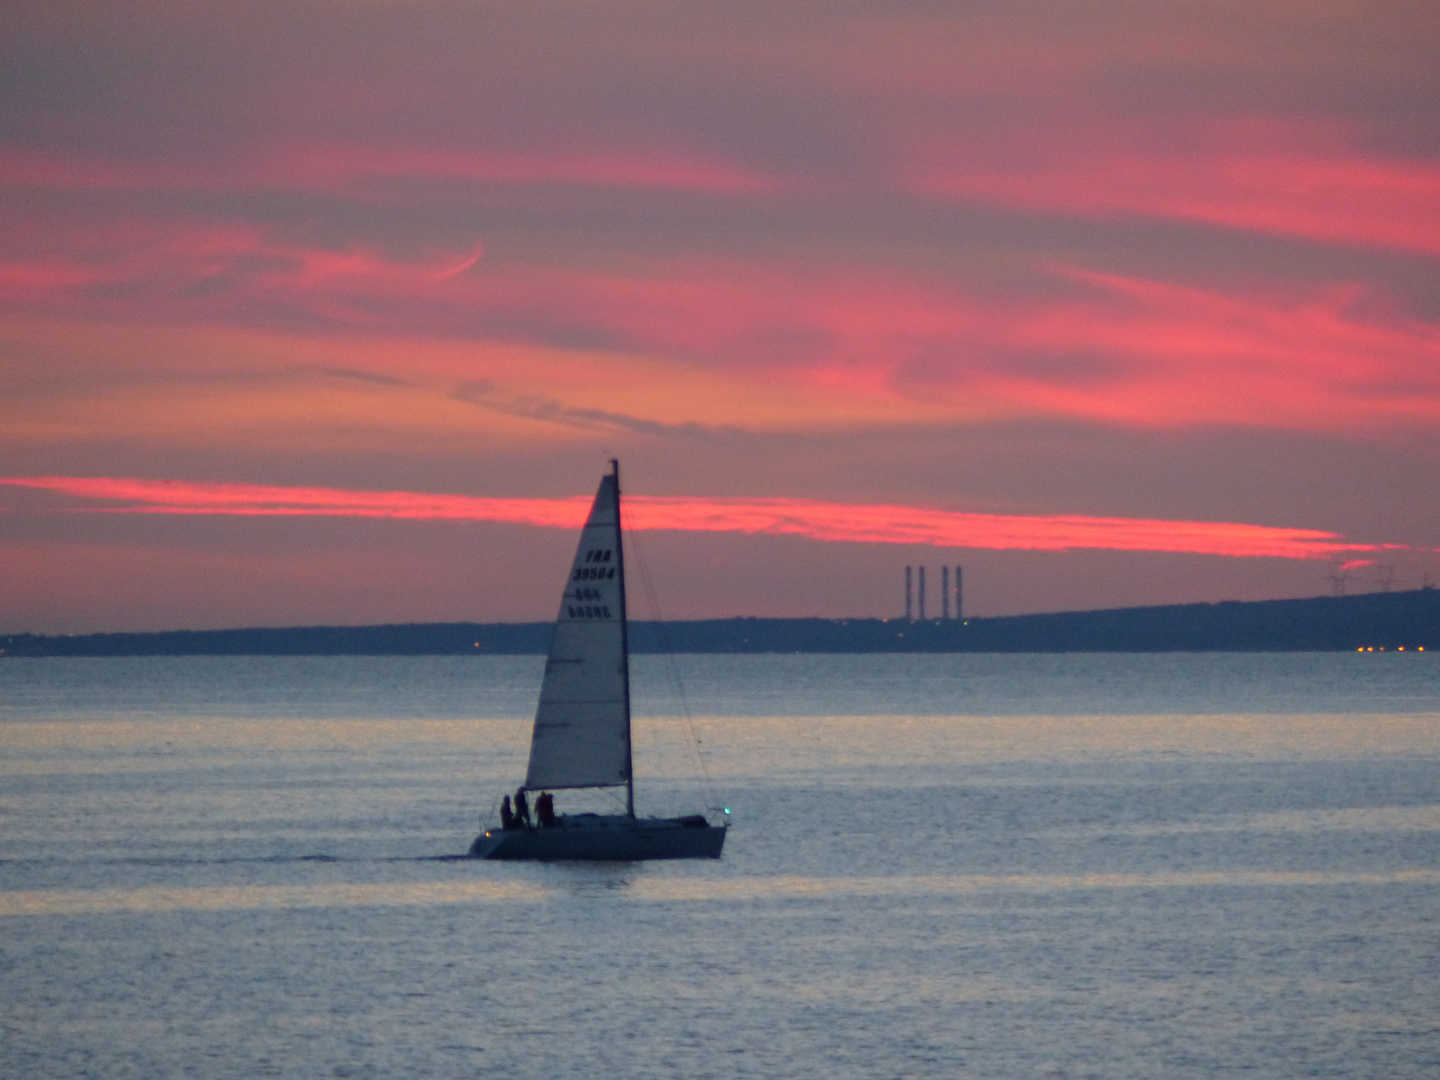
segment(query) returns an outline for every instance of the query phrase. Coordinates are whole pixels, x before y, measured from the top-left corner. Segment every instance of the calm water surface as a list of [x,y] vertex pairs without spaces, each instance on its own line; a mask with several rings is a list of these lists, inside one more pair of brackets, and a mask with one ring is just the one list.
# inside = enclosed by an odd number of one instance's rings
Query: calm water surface
[[640,657],[636,664],[638,801],[643,812],[729,806],[734,823],[721,861],[626,866],[506,865],[428,859],[464,850],[502,792],[522,777],[541,658],[189,658],[0,661],[0,1075],[7,1077],[831,1077],[1434,1077],[1440,1074],[1440,655],[1308,655]]

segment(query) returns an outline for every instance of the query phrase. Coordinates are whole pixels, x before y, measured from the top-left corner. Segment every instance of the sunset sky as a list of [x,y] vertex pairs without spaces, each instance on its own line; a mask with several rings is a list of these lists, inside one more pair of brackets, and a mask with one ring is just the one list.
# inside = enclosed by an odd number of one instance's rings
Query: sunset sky
[[18,0],[0,15],[0,633],[551,618],[584,505],[615,455],[662,616],[902,614],[904,565],[964,565],[970,614],[1314,595],[1440,580],[1440,8],[1427,2],[674,3],[297,0],[227,4]]

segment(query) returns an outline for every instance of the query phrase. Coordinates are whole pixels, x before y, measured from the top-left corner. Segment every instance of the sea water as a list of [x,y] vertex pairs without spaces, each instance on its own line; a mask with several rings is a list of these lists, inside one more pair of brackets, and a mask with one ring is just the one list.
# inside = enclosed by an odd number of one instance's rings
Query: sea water
[[731,811],[723,859],[634,865],[500,864],[432,858],[462,852],[523,774],[540,657],[37,659],[0,661],[0,1077],[177,1077],[827,1077],[1289,1077],[1440,1077],[1440,655],[1395,653],[1292,655],[739,656],[636,659],[636,758],[640,812]]

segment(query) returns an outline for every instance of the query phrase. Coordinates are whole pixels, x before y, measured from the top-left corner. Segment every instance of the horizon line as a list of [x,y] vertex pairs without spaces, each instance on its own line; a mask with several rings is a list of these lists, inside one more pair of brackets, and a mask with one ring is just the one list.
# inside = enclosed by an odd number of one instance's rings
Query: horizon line
[[[697,623],[751,621],[762,622],[817,622],[840,623],[866,622],[923,624],[940,623],[963,623],[1009,619],[1062,617],[1192,607],[1253,606],[1271,604],[1358,600],[1366,597],[1387,596],[1398,597],[1413,593],[1434,593],[1440,590],[1435,585],[1425,584],[1413,589],[1379,590],[1349,594],[1278,597],[1256,600],[1191,601],[994,615],[940,616],[921,618],[869,615],[835,616],[717,616],[713,617],[630,620],[631,625],[673,625]],[[468,626],[485,627],[550,627],[555,618],[541,619],[481,621],[477,620],[343,624],[311,624],[280,626],[245,626],[198,629],[177,628],[162,630],[117,630],[70,633],[0,632],[0,640],[24,637],[50,639],[120,636],[158,636],[174,634],[217,634],[335,630],[369,630]]]

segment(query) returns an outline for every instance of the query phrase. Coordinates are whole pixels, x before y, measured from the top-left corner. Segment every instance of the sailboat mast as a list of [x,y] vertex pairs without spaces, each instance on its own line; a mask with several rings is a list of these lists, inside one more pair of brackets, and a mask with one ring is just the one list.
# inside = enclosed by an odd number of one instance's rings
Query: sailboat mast
[[621,669],[623,681],[626,794],[627,815],[633,820],[635,816],[631,724],[631,706],[628,637],[628,622],[620,504],[620,489],[618,459],[611,460],[615,488],[616,546],[620,622],[621,628]]

